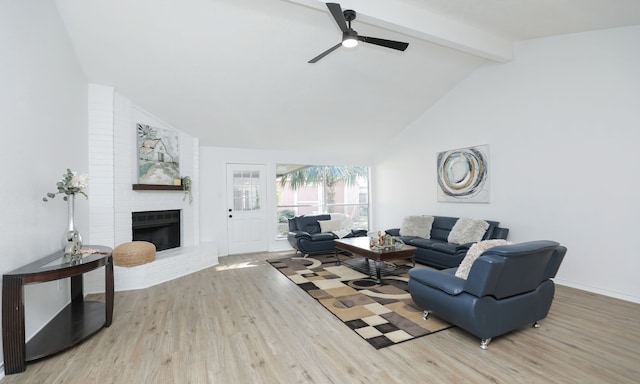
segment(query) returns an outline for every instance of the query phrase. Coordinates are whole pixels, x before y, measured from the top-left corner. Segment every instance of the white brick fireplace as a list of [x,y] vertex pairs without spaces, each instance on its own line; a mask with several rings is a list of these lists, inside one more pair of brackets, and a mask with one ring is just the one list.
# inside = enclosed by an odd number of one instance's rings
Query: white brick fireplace
[[[193,257],[194,249],[201,247],[199,236],[199,153],[199,139],[178,131],[134,105],[131,101],[115,92],[113,88],[91,84],[89,88],[89,173],[90,177],[89,222],[89,243],[113,247],[132,240],[132,211],[181,210],[181,248],[157,253],[157,261],[143,266],[128,268],[115,267],[115,290],[140,288],[171,279],[217,263],[216,247],[206,246],[202,247],[209,256],[204,257]],[[179,136],[180,175],[191,177],[193,185],[193,200],[190,204],[183,191],[158,191],[154,190],[134,191],[131,186],[137,183],[137,138],[136,122],[177,131]],[[140,283],[131,280],[140,280],[140,276],[147,275],[147,269],[157,269],[161,264],[166,264],[167,272],[156,271],[155,275],[163,276],[160,282],[154,277],[146,278]],[[90,275],[85,281],[86,292],[101,292],[104,288],[92,287]],[[163,261],[152,267],[158,260],[178,257],[190,260]],[[192,259],[195,265],[189,265]],[[184,257],[180,254],[190,254]]]

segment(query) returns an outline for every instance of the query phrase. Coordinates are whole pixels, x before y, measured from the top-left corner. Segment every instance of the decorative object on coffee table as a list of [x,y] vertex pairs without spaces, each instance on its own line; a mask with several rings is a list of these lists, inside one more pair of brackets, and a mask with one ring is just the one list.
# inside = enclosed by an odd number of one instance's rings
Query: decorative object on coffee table
[[72,262],[78,262],[81,258],[80,250],[82,247],[82,237],[76,227],[75,220],[75,198],[76,194],[81,194],[88,198],[88,194],[84,191],[88,185],[89,177],[86,173],[80,175],[68,168],[60,181],[56,184],[58,191],[54,193],[47,193],[43,199],[44,203],[53,198],[58,194],[64,194],[63,198],[67,203],[68,218],[66,230],[62,237],[62,248],[66,257]]

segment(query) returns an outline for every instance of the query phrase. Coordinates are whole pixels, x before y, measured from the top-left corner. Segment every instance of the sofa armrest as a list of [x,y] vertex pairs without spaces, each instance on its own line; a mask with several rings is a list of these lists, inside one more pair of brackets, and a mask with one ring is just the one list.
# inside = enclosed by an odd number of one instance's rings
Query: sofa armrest
[[400,228],[393,228],[391,229],[387,229],[385,232],[390,235],[393,236],[400,236]]
[[294,232],[297,230],[297,226],[296,223],[295,218],[289,218],[287,219],[288,223],[289,232]]
[[288,233],[291,234],[297,239],[298,238],[304,238],[311,239],[311,234],[305,231],[293,231],[291,232]]
[[435,270],[428,268],[412,268],[409,272],[410,279],[412,279],[422,284],[442,291],[453,296],[458,295],[463,292],[464,288],[465,280],[462,279],[455,276],[456,267],[454,268],[443,270]]
[[509,232],[509,230],[508,228],[496,227],[493,232],[492,235],[492,239],[501,239],[506,240],[508,236]]
[[552,256],[546,269],[544,277],[549,279],[554,277],[559,269],[560,266],[567,251],[566,247],[558,245]]
[[320,233],[316,233],[310,234],[309,239],[312,241],[320,241],[331,240],[339,238],[339,237],[332,232],[324,232]]
[[494,294],[496,290],[500,275],[504,267],[504,259],[491,255],[482,255],[477,259],[475,260],[471,268],[465,284],[464,290],[469,293],[477,297],[481,297]]

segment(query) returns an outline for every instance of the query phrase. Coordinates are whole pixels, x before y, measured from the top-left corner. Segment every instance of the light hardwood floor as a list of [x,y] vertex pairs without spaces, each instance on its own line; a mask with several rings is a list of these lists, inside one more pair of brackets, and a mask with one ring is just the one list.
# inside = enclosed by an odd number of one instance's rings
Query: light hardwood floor
[[264,259],[285,256],[292,253],[271,254],[262,253],[222,257],[219,265],[148,289],[115,293],[114,323],[74,349],[28,365],[26,372],[2,378],[0,384],[23,383],[385,383],[640,383],[640,305],[559,286],[549,315],[538,329],[526,328],[494,339],[487,350],[482,351],[476,338],[456,328],[448,330],[380,350],[373,348],[267,263]]

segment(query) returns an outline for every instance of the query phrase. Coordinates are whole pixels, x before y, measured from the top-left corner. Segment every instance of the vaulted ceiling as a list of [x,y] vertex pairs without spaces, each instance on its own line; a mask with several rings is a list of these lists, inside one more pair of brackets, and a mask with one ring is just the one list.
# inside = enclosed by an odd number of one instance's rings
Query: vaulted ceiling
[[199,138],[201,145],[210,146],[366,153],[383,147],[388,138],[405,128],[479,66],[502,64],[513,60],[513,42],[547,36],[640,24],[640,0],[354,0],[341,2],[342,9],[354,9],[358,16],[351,26],[362,35],[409,42],[408,50],[402,52],[364,43],[350,49],[341,47],[315,64],[306,63],[312,58],[341,41],[341,33],[323,1],[311,0],[55,0],[88,82],[112,86],[140,107],[178,129]]

